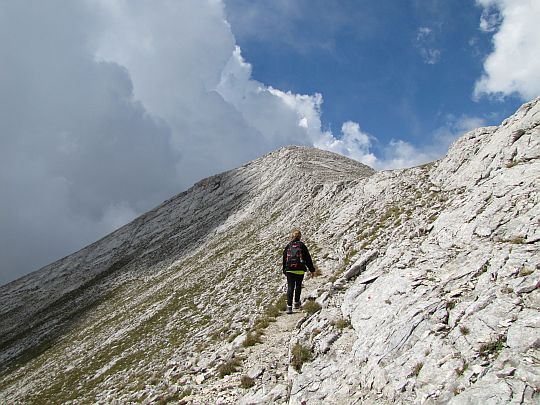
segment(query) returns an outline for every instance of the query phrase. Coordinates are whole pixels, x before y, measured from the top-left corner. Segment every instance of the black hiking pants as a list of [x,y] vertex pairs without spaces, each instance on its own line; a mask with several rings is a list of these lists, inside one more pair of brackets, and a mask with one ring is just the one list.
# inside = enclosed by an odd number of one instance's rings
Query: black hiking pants
[[287,304],[290,308],[292,306],[293,298],[293,292],[294,294],[294,302],[300,302],[301,291],[302,287],[302,282],[305,274],[300,275],[286,272],[287,282]]

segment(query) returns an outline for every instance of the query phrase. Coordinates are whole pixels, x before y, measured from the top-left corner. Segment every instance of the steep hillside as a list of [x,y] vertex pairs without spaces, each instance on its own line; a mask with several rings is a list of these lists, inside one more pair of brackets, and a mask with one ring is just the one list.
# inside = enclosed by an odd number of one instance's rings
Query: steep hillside
[[[89,247],[1,288],[0,293],[1,318],[0,357],[2,366],[1,399],[21,398],[26,402],[63,402],[73,398],[91,402],[107,395],[106,388],[113,387],[115,396],[124,400],[139,400],[147,391],[144,385],[152,376],[161,376],[168,370],[171,359],[181,358],[212,344],[211,337],[225,329],[228,337],[245,330],[253,323],[255,316],[274,300],[281,282],[278,257],[293,223],[312,234],[321,221],[322,207],[309,204],[313,194],[323,189],[341,190],[347,182],[356,181],[374,173],[370,168],[332,153],[297,147],[291,147],[277,151],[237,169],[203,180],[190,189]],[[291,195],[292,184],[296,192]]]
[[[291,147],[279,150],[241,167],[205,180],[96,243],[41,270],[0,288],[0,402],[43,403],[236,403],[344,404],[351,403],[534,403],[539,400],[540,380],[540,258],[539,251],[540,103],[540,98],[523,106],[500,126],[473,130],[455,142],[445,159],[412,169],[374,173],[370,168],[337,155],[309,148]],[[292,226],[300,226],[322,275],[306,282],[304,311],[288,316],[279,311],[284,280],[280,273],[280,254]],[[297,356],[301,348],[306,356],[303,363]],[[299,185],[293,194],[291,184]]]

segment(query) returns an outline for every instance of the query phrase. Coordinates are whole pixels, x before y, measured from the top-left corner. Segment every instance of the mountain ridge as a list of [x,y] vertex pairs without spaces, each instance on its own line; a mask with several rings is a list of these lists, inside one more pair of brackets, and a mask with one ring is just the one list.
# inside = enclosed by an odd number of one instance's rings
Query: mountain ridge
[[[475,129],[457,140],[443,159],[416,168],[376,172],[359,163],[328,152],[301,147],[284,147],[238,168],[205,179],[94,244],[0,290],[0,362],[0,400],[30,403],[151,402],[184,400],[188,403],[348,403],[352,402],[435,403],[476,403],[484,401],[530,403],[539,397],[538,332],[538,205],[540,98],[526,104],[499,126]],[[279,267],[281,252],[290,228],[300,226],[323,276],[306,282],[305,297],[318,302],[322,309],[314,314],[303,313],[292,330],[282,331],[271,324],[283,285]],[[222,367],[234,359],[252,368],[257,352],[244,345],[250,334],[257,334],[270,345],[273,341],[264,331],[277,330],[289,346],[266,359],[257,356],[261,371],[253,372],[254,388],[239,388],[241,372],[221,376]],[[298,371],[289,364],[293,343],[304,343],[314,358]],[[286,195],[291,176],[300,184],[295,198]],[[279,315],[275,325],[285,325]]]
[[[268,154],[237,169],[230,170],[201,180],[188,189],[166,201],[122,227],[88,246],[29,275],[0,288],[0,293],[11,288],[17,291],[19,283],[38,278],[41,288],[48,281],[53,282],[52,288],[43,288],[44,294],[48,298],[32,297],[32,300],[50,301],[52,305],[64,295],[87,288],[127,266],[138,253],[140,260],[147,260],[152,254],[152,238],[156,237],[160,240],[168,240],[180,228],[185,234],[193,228],[191,223],[199,220],[201,216],[213,215],[199,206],[204,204],[203,199],[212,199],[214,194],[219,193],[220,184],[227,181],[235,183],[229,187],[241,187],[243,172],[263,162],[277,166],[288,156],[293,170],[303,170],[305,163],[301,161],[301,156],[309,149],[300,147],[286,147]],[[312,157],[335,159],[347,163],[350,169],[356,168],[366,173],[372,173],[372,170],[359,163],[330,152],[313,149]],[[173,231],[168,230],[166,235],[163,235],[163,229],[153,223],[163,221],[173,224],[178,221],[171,220],[167,221],[167,217],[180,216],[182,211],[188,211],[188,227],[182,223],[176,224]],[[189,238],[184,238],[179,246],[185,250],[189,250],[189,239],[204,239],[205,235],[212,231],[202,227],[202,236],[196,237],[193,232],[189,233]],[[9,307],[10,294],[0,294],[0,305],[3,309],[2,315],[7,318]],[[233,210],[230,202],[224,205],[222,197],[219,202],[221,215],[227,218]],[[235,190],[233,205],[237,207],[243,203],[242,192]],[[51,268],[60,274],[52,274],[52,279],[46,280],[44,274],[50,274]],[[64,277],[70,281],[54,285],[54,281]],[[158,247],[160,253],[170,248],[160,243]],[[24,301],[28,301],[29,297],[21,296],[18,305],[23,305]],[[321,173],[340,172],[321,167]],[[1,324],[3,331],[9,330],[4,320]],[[138,238],[138,242],[134,244],[129,241]],[[144,232],[144,239],[136,235]],[[66,283],[71,290],[64,291]],[[316,169],[317,165],[312,165],[311,170]],[[167,259],[161,255],[159,261]],[[188,201],[183,200],[189,195]],[[45,303],[43,310],[48,307]],[[16,323],[21,322],[18,317]],[[69,266],[75,266],[74,270]]]

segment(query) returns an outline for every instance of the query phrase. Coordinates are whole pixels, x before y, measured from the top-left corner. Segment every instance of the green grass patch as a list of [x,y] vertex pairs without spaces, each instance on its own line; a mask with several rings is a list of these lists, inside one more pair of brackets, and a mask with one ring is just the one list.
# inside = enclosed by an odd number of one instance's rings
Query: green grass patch
[[254,386],[255,384],[255,383],[254,379],[246,375],[245,375],[241,377],[240,386],[245,389],[248,389]]
[[242,342],[243,347],[250,347],[262,342],[261,337],[261,335],[255,332],[248,332],[246,338],[243,343]]
[[461,367],[455,369],[456,375],[459,377],[461,377],[465,372],[468,368],[468,363],[464,363]]
[[524,267],[522,268],[521,268],[518,274],[519,277],[524,277],[529,275],[533,273],[535,269],[531,268],[528,269]]
[[342,318],[339,319],[330,323],[330,324],[341,330],[343,329],[351,326],[351,324],[349,320]]
[[287,303],[287,299],[286,294],[282,294],[278,299],[277,298],[274,305],[278,308],[278,310],[282,312],[286,311]]
[[311,315],[321,310],[322,308],[320,304],[313,300],[308,300],[303,306],[304,311],[305,311],[310,315]]
[[512,161],[505,164],[506,169],[507,168],[511,168],[515,166],[519,163],[517,160],[512,160]]
[[306,362],[311,361],[313,357],[311,352],[309,348],[298,343],[292,349],[291,365],[293,366],[296,371],[300,372],[303,364]]
[[230,343],[234,341],[241,333],[240,331],[236,331],[230,335],[229,336],[227,339],[228,343]]
[[224,376],[232,374],[238,371],[238,369],[241,365],[242,360],[237,357],[235,357],[230,360],[220,365],[217,370],[220,378],[223,378]]
[[508,241],[510,242],[508,243],[515,244],[524,244],[525,242],[525,237],[521,236],[517,236]]
[[339,279],[342,274],[344,273],[344,271],[343,269],[339,269],[338,271],[331,276],[329,277],[329,281],[333,283],[338,279]]
[[255,324],[254,322],[253,329],[256,330],[262,330],[267,328],[274,319],[272,319],[266,316],[262,316],[262,317],[256,319]]
[[166,394],[158,399],[156,403],[156,405],[158,405],[177,404],[183,397],[182,393],[168,393],[170,394]]
[[433,213],[435,214],[430,215],[427,220],[429,224],[433,222],[437,219],[439,215],[438,213]]
[[421,362],[419,362],[415,364],[409,376],[410,377],[414,376],[414,377],[418,376],[420,372],[423,367],[423,363]]
[[480,274],[482,274],[488,271],[489,267],[489,261],[488,261],[484,263],[480,269]]
[[273,305],[268,306],[265,311],[265,315],[269,318],[274,318],[280,315],[280,311],[281,312],[277,306],[272,304]]
[[479,351],[480,355],[486,357],[490,355],[494,355],[497,356],[501,350],[505,347],[506,340],[506,336],[501,336],[496,339],[496,340],[486,343],[482,344],[479,349]]
[[404,210],[400,207],[396,206],[391,206],[393,207],[388,208],[383,214],[380,219],[380,222],[384,222],[391,218],[396,218],[400,216],[403,211]]

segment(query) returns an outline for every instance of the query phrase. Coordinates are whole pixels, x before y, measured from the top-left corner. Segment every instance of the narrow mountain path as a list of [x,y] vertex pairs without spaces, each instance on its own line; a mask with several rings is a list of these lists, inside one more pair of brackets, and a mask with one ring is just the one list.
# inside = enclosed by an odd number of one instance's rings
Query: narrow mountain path
[[[311,315],[302,310],[295,309],[292,314],[281,313],[263,332],[260,343],[240,349],[237,355],[243,359],[242,363],[236,372],[213,381],[207,381],[201,392],[193,398],[193,404],[213,403],[218,404],[245,404],[258,403],[287,404],[290,387],[289,367],[290,363],[290,350],[296,339],[299,326]],[[306,278],[303,285],[302,300],[304,301],[328,281],[328,277]],[[254,383],[252,387],[243,388],[242,379]]]

